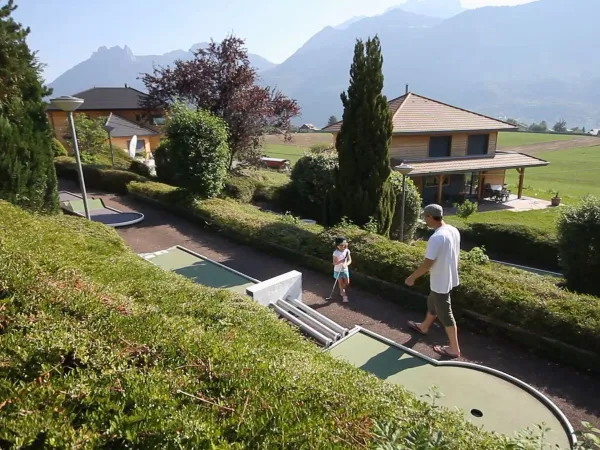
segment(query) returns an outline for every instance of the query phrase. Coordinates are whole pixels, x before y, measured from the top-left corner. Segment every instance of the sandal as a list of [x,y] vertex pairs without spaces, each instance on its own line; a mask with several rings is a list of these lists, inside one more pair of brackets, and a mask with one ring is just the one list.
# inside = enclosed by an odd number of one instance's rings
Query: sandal
[[453,354],[445,350],[449,347],[440,346],[438,345],[433,347],[433,350],[437,353],[443,356],[454,359],[460,357],[460,353],[458,354]]
[[427,333],[422,331],[419,327],[416,322],[412,321],[409,321],[408,323],[409,327],[421,334],[424,335],[428,334]]
[[348,297],[349,296],[346,295],[342,296],[343,302],[348,302],[349,300],[348,301]]

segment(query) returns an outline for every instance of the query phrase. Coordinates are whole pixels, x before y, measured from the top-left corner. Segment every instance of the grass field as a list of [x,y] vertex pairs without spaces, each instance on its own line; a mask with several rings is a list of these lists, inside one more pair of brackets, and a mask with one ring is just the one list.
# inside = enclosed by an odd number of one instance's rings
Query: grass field
[[564,140],[571,140],[578,137],[583,137],[580,135],[562,135],[539,133],[517,132],[505,132],[499,133],[498,146],[500,148],[507,148],[540,143]]
[[[600,146],[539,153],[535,155],[551,163],[545,167],[525,169],[524,195],[534,197],[549,199],[553,193],[558,192],[565,203],[572,203],[589,194],[600,197],[600,184],[598,180],[597,171],[600,166]],[[518,183],[518,176],[515,170],[507,172],[507,181],[514,192]]]

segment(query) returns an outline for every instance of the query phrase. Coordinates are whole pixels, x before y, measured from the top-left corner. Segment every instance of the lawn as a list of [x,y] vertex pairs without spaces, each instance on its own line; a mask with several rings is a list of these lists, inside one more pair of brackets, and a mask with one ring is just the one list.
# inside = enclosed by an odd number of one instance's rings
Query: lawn
[[571,140],[578,137],[582,137],[582,135],[564,135],[540,133],[520,132],[500,132],[498,140],[498,148],[507,148],[533,144],[563,140]]
[[286,159],[290,160],[291,165],[294,165],[304,154],[310,147],[300,147],[291,145],[279,144],[265,144],[263,147],[264,153],[269,157]]
[[[600,146],[545,152],[535,155],[551,163],[545,167],[525,169],[524,195],[549,199],[553,193],[558,192],[565,203],[572,203],[589,194],[600,197],[600,186],[597,175],[597,167],[600,167]],[[514,192],[518,183],[518,176],[516,171],[508,171],[506,180]]]
[[266,155],[270,157],[288,159],[292,165],[313,145],[318,144],[333,144],[333,136],[329,133],[296,133],[292,135],[292,141],[285,142],[282,135],[269,135],[265,136],[265,142],[263,149]]
[[462,227],[469,223],[507,224],[515,224],[524,225],[539,229],[552,234],[556,233],[556,221],[559,214],[560,208],[549,208],[547,209],[518,212],[506,211],[499,211],[476,213],[465,220],[455,216],[448,216],[446,221],[455,226]]

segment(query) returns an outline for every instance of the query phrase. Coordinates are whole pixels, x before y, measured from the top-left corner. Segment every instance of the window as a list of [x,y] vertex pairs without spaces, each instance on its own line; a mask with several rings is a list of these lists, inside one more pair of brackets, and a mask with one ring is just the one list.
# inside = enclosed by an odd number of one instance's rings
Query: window
[[484,155],[488,154],[489,138],[489,134],[483,134],[481,135],[470,135],[468,138],[468,142],[467,155]]
[[[438,185],[439,177],[437,176],[429,176],[425,178],[425,181],[424,186],[429,188],[430,187],[437,187]],[[444,178],[444,182],[443,182],[442,186],[449,186],[450,178],[447,174]]]
[[165,124],[166,122],[166,120],[164,116],[157,115],[152,117],[152,121],[153,125],[160,126]]
[[451,157],[451,150],[452,136],[431,136],[429,143],[429,157],[436,158],[447,157]]
[[[139,153],[145,153],[145,140],[141,139],[139,139],[137,140],[136,149],[136,154]],[[129,140],[128,139],[127,144],[128,149],[131,143],[131,140]]]

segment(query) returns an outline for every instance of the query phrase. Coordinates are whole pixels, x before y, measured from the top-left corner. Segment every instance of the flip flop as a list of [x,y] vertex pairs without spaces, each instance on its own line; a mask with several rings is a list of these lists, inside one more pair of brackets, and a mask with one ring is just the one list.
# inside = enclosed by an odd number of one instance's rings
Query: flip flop
[[453,354],[447,351],[445,347],[437,345],[433,347],[433,350],[437,353],[441,355],[446,357],[455,359],[460,357],[460,354]]
[[408,323],[409,327],[421,334],[424,335],[428,334],[424,332],[423,332],[414,321],[409,321]]

